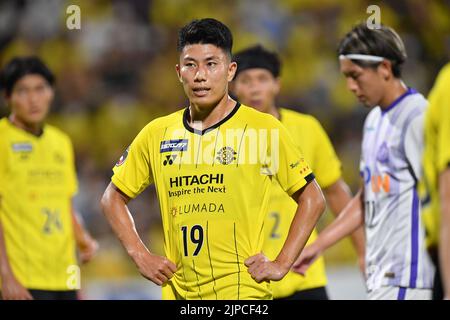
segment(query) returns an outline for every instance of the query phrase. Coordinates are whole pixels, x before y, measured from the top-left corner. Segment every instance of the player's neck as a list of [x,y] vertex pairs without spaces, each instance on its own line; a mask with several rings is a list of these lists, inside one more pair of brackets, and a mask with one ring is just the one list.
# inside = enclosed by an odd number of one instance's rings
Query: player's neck
[[379,104],[380,108],[384,110],[390,107],[394,101],[395,101],[401,96],[406,93],[408,89],[401,79],[394,79],[392,84],[391,84],[386,88],[385,93],[382,99]]
[[43,123],[32,123],[34,124],[27,123],[18,118],[15,114],[11,114],[9,117],[9,121],[16,127],[36,136],[40,136],[43,132]]
[[190,121],[189,125],[193,128],[199,130],[203,130],[212,126],[224,119],[234,108],[237,102],[227,95],[225,95],[219,102],[216,106],[209,109],[201,108],[194,104],[190,104]]
[[279,120],[281,119],[281,117],[280,113],[278,109],[275,105],[272,105],[267,112],[268,113],[270,114]]

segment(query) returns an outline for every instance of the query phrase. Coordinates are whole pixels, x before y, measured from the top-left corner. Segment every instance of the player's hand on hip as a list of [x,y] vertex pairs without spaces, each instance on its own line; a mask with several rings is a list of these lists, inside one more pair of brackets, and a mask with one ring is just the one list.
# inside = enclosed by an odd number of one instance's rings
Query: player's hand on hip
[[29,291],[19,283],[13,275],[8,276],[2,277],[2,284],[1,289],[2,299],[7,300],[33,300],[33,298]]
[[248,267],[248,271],[251,275],[254,280],[259,283],[266,280],[272,280],[277,281],[282,279],[286,274],[289,270],[276,261],[271,261],[262,253],[258,254],[250,257],[244,261],[245,265]]
[[139,271],[145,278],[151,281],[160,286],[166,283],[170,279],[172,278],[177,269],[176,265],[171,261],[165,257],[152,254],[149,252],[145,252],[138,257],[135,261]]
[[304,276],[307,270],[316,259],[320,256],[321,252],[318,247],[313,244],[304,248],[299,256],[292,266],[291,270]]
[[87,236],[83,242],[83,243],[79,244],[80,258],[82,264],[86,263],[92,260],[94,256],[95,256],[97,252],[99,247],[98,243],[95,239],[91,238],[93,237]]

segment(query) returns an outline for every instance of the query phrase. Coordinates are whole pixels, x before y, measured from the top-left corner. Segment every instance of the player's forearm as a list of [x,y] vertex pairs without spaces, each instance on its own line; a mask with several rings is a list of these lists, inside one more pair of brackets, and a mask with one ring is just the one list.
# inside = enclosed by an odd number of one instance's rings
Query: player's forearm
[[318,245],[321,251],[325,250],[352,233],[362,226],[364,221],[363,216],[362,191],[360,190],[352,199],[334,221],[320,233],[314,245]]
[[[336,183],[324,189],[323,190],[328,204],[336,219],[343,210],[352,199],[351,192],[347,184],[340,178]],[[364,230],[362,226],[355,230],[351,235],[351,238],[355,249],[359,257],[364,257],[365,251],[365,239]]]
[[91,237],[89,233],[85,228],[82,223],[82,219],[78,213],[77,213],[72,204],[72,219],[74,231],[74,234],[77,245],[82,245],[91,239]]
[[287,238],[282,249],[275,260],[289,270],[304,247],[325,208],[325,200],[319,186],[314,180],[308,184],[298,198],[298,206],[297,211],[292,221]]
[[143,254],[141,253],[148,251],[138,234],[131,214],[126,204],[127,203],[111,183],[107,188],[102,198],[101,202],[102,210],[113,230],[116,235],[126,250],[129,256],[135,261]]
[[444,297],[447,299],[450,299],[450,167],[440,174],[439,183],[441,210],[440,242],[439,243],[439,256],[441,275],[444,293]]
[[2,224],[0,219],[0,278],[3,279],[8,276],[12,275],[12,270],[9,263],[6,250],[6,245],[5,245],[3,229]]

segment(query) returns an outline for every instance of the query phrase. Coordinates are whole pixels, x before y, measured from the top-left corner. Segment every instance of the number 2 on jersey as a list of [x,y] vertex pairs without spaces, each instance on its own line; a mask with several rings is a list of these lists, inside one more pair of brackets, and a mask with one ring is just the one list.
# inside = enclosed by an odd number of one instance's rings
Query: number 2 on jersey
[[276,239],[280,238],[280,233],[279,235],[278,230],[280,222],[280,214],[277,212],[271,212],[270,216],[275,220],[274,223],[270,236],[272,238]]
[[189,233],[188,230],[188,226],[182,226],[181,229],[183,234],[183,238],[184,256],[188,256],[189,255],[188,250],[188,232],[190,236],[190,238],[189,236],[191,242],[197,245],[197,246],[193,253],[193,256],[197,256],[201,249],[203,244],[203,229],[201,225],[194,225],[191,229]]

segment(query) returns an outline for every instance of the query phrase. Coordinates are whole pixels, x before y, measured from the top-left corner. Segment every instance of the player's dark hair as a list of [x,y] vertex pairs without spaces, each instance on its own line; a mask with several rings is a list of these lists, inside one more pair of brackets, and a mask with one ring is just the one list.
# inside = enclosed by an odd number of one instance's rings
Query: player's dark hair
[[[392,65],[392,73],[397,78],[401,78],[401,67],[407,58],[405,47],[399,35],[391,28],[381,24],[379,29],[369,29],[366,23],[360,23],[354,27],[351,31],[347,33],[341,41],[338,48],[338,55],[355,54],[360,54],[380,56],[390,61]],[[361,66],[362,67],[377,67],[381,62],[372,62],[360,60],[352,60],[352,62]]]
[[223,50],[230,58],[231,55],[233,40],[231,32],[229,28],[221,22],[215,19],[209,18],[205,18],[203,19],[193,20],[188,24],[181,28],[178,35],[177,49],[180,53],[186,45],[199,44],[211,44]]
[[260,68],[267,69],[275,78],[280,75],[281,63],[279,58],[277,54],[266,49],[261,45],[255,45],[239,52],[232,56],[234,57],[231,59],[237,63],[237,69],[235,75],[235,79],[239,73],[245,70],[255,68]]
[[41,75],[50,85],[54,85],[55,78],[53,74],[49,69],[38,57],[34,56],[29,56],[25,57],[16,57],[9,61],[3,69],[0,74],[0,89],[5,91],[7,97],[9,97],[11,94],[15,84],[23,77],[30,74],[34,74]]

